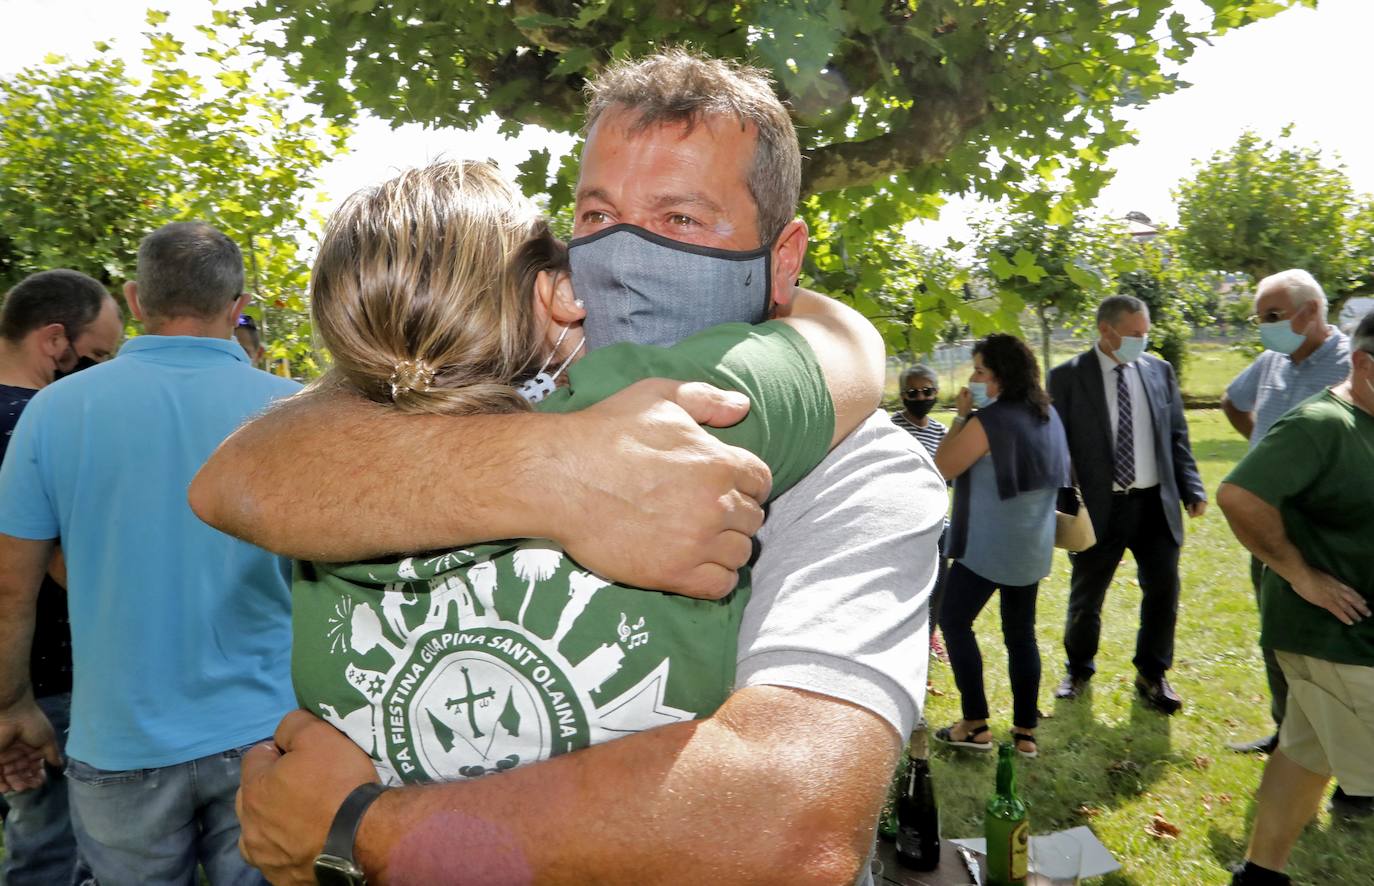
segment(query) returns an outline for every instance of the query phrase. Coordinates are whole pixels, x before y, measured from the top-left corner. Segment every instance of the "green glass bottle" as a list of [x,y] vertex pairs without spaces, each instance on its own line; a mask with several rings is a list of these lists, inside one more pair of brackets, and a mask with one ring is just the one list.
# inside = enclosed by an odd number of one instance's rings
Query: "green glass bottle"
[[1025,805],[1016,795],[1014,759],[1014,747],[1010,744],[1000,744],[996,783],[996,792],[988,801],[985,816],[985,832],[987,844],[987,886],[1019,886],[1026,882],[1028,871],[1029,824]]

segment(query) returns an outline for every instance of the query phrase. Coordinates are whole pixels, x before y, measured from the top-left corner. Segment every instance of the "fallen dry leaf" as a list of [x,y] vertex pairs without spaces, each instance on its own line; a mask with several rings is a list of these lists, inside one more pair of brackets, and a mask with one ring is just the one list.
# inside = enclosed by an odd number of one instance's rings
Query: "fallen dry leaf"
[[1076,811],[1080,815],[1086,818],[1094,818],[1100,814],[1102,810],[1096,807],[1085,805],[1080,805]]
[[1213,762],[1209,756],[1202,755],[1198,755],[1193,758],[1193,763],[1195,767],[1201,770],[1207,769]]
[[1156,812],[1151,821],[1145,828],[1146,832],[1157,839],[1174,840],[1180,835],[1181,831],[1179,827],[1166,820],[1161,812]]
[[1139,765],[1130,759],[1117,761],[1108,766],[1107,771],[1114,774],[1131,774],[1138,773],[1140,769]]

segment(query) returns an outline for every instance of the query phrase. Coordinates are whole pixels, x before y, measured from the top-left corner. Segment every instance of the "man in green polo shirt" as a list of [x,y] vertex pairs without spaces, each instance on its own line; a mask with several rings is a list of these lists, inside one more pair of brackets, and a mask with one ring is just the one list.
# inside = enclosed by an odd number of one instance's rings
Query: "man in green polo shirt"
[[1288,706],[1276,753],[1269,760],[1258,792],[1256,817],[1245,866],[1236,872],[1232,886],[1263,886],[1290,882],[1282,872],[1294,843],[1315,812],[1332,774],[1351,795],[1374,796],[1374,619],[1370,619],[1374,591],[1374,385],[1374,315],[1363,318],[1351,342],[1352,372],[1347,380],[1299,405],[1278,421],[1223,482],[1217,498],[1238,539],[1267,566],[1261,585],[1261,646],[1274,650],[1289,684]]

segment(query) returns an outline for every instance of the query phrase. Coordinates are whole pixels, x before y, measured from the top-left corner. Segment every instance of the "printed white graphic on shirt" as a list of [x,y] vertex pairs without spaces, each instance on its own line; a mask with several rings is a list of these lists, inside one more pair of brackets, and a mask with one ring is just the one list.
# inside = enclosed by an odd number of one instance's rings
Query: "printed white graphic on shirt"
[[[365,704],[342,717],[333,705],[318,703],[319,714],[369,752],[385,783],[460,779],[501,771],[634,731],[694,718],[695,714],[663,702],[671,663],[665,658],[632,688],[598,705],[591,696],[620,671],[627,652],[650,644],[653,631],[645,619],[619,612],[619,622],[589,654],[572,663],[561,648],[599,592],[610,585],[597,576],[574,569],[554,583],[565,554],[545,542],[531,540],[514,553],[512,563],[516,576],[527,584],[514,623],[503,618],[496,610],[497,565],[484,560],[472,564],[469,552],[453,552],[431,560],[405,559],[396,574],[414,582],[442,567],[426,595],[412,592],[403,581],[384,586],[379,610],[368,602],[339,601],[327,622],[329,653]],[[567,593],[552,634],[546,639],[524,625],[536,596]],[[389,662],[384,673],[362,667],[356,659],[380,650]],[[427,606],[422,622],[410,629],[406,616],[423,599]]]

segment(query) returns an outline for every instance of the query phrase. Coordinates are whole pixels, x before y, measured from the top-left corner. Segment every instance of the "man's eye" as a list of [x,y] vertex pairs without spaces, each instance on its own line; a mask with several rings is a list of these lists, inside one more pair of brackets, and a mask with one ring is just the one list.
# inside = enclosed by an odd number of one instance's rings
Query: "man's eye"
[[608,220],[605,212],[598,210],[590,210],[583,213],[582,219],[585,223],[592,224],[602,224]]
[[678,227],[683,227],[695,225],[696,223],[695,219],[683,214],[675,213],[668,217],[669,224]]

